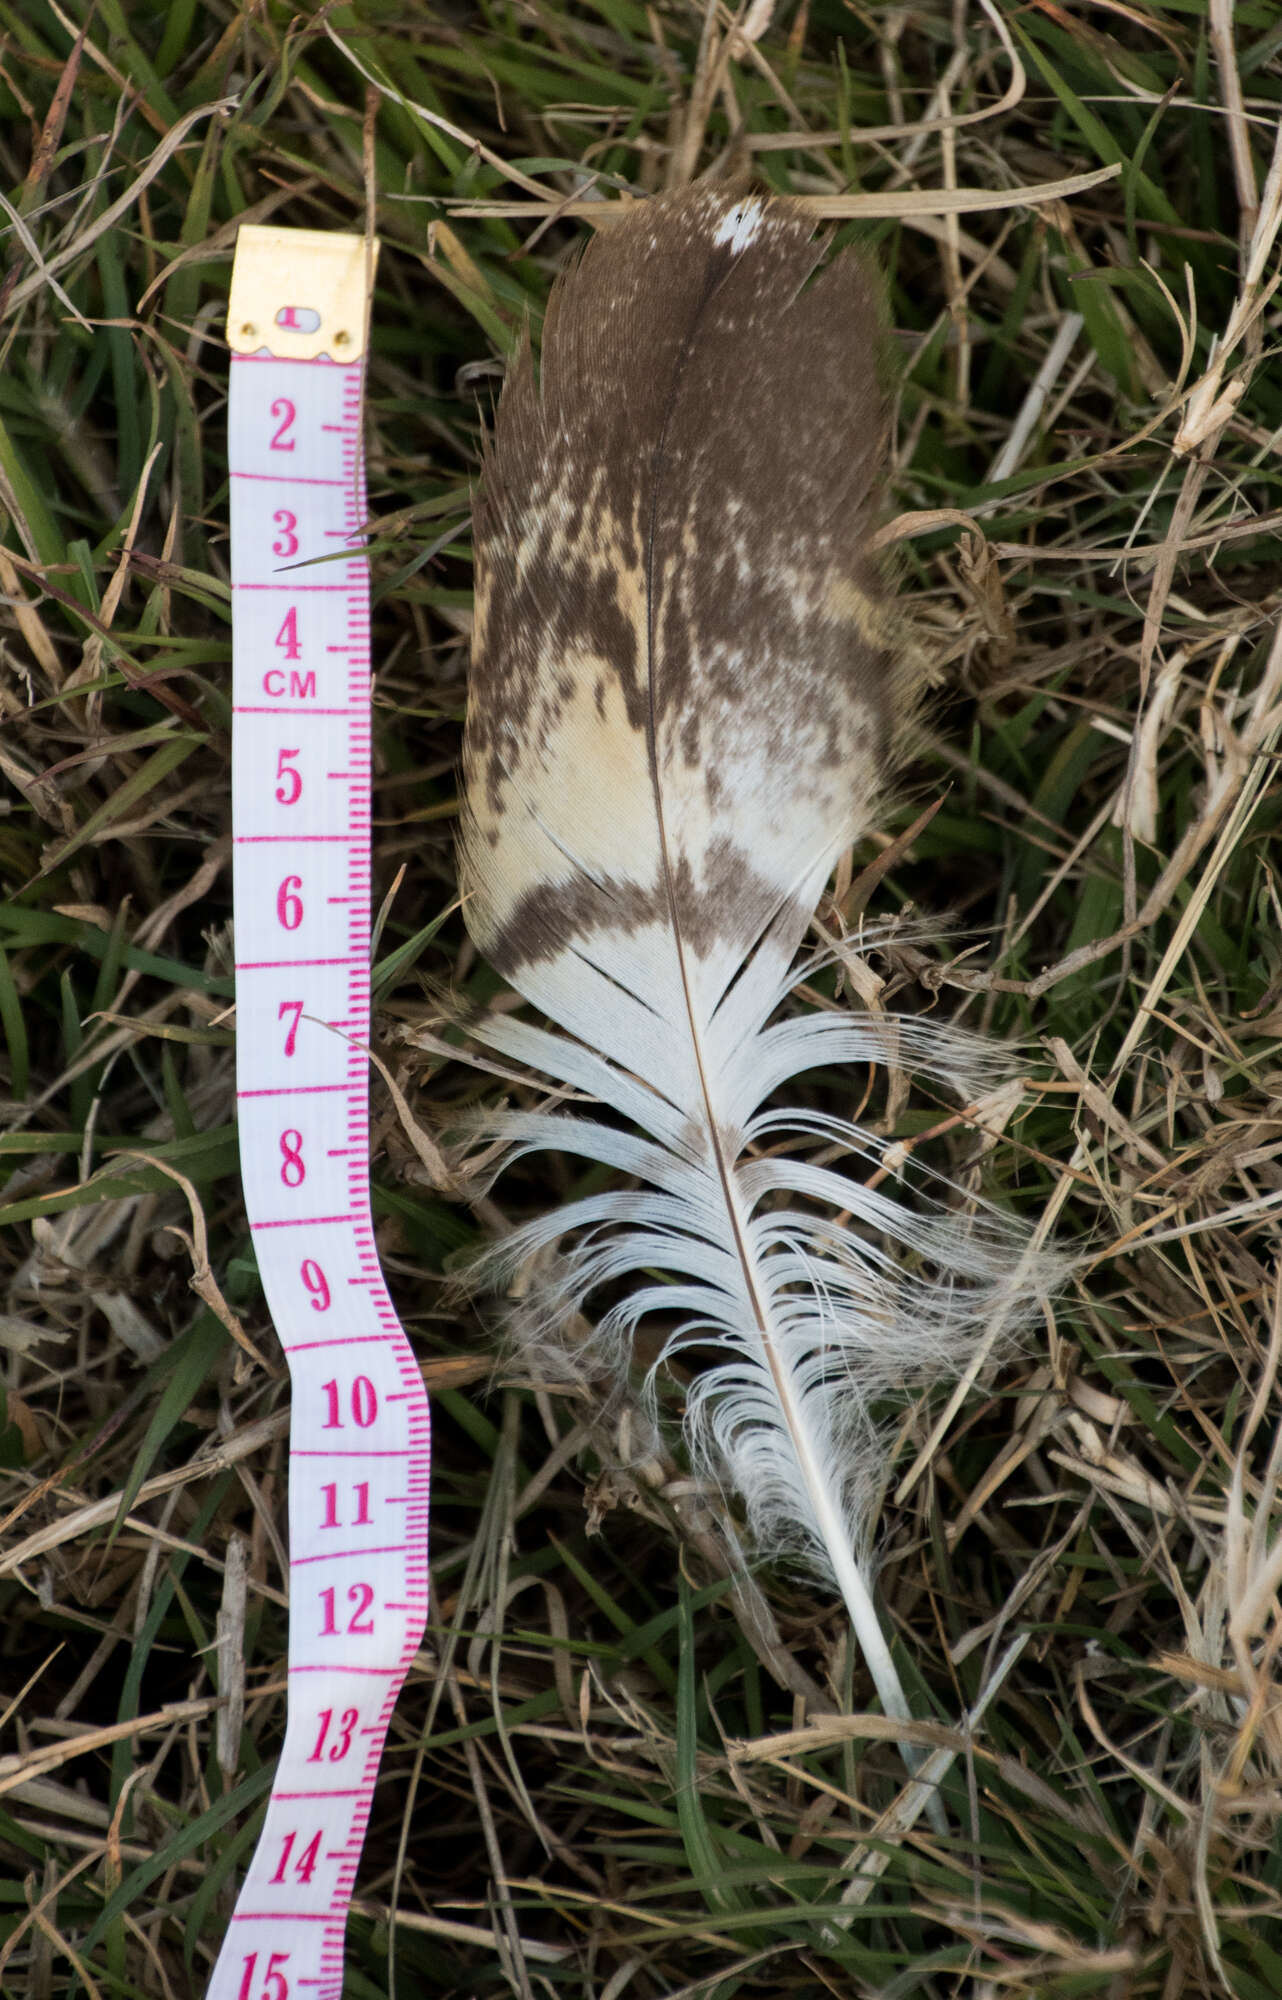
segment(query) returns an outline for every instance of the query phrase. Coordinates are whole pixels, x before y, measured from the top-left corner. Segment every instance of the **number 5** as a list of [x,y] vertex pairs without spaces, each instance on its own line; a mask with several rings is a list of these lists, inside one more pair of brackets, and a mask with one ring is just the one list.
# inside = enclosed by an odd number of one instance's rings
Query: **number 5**
[[301,795],[303,787],[301,774],[290,761],[300,755],[299,748],[281,748],[278,752],[275,797],[276,801],[285,806],[291,806],[297,802]]

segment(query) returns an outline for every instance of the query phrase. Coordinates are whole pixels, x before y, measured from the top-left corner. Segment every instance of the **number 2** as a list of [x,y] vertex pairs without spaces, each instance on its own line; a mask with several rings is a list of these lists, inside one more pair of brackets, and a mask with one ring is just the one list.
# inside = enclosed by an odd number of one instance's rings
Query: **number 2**
[[295,440],[288,435],[296,417],[295,403],[284,397],[274,400],[271,406],[271,417],[280,419],[278,427],[270,441],[270,449],[291,452],[295,449]]

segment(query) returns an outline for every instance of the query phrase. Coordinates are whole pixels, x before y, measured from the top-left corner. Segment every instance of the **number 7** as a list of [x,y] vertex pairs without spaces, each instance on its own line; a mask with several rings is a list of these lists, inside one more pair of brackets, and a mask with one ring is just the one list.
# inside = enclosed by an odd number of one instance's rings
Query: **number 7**
[[293,1018],[287,1031],[284,1047],[284,1055],[291,1058],[295,1053],[298,1028],[303,1012],[304,1002],[300,1000],[286,1000],[280,1002],[278,1010],[278,1020],[283,1020],[291,1014]]

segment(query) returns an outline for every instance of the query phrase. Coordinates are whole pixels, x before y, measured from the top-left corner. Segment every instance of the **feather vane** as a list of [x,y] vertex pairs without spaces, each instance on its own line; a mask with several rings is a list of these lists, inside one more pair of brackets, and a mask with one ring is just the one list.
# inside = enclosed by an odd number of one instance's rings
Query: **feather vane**
[[599,1318],[594,1339],[625,1381],[639,1325],[661,1326],[664,1359],[693,1349],[716,1358],[693,1375],[684,1421],[694,1461],[739,1494],[758,1549],[797,1560],[839,1587],[886,1710],[908,1711],[869,1591],[870,1517],[884,1460],[870,1407],[922,1371],[960,1370],[997,1310],[1016,1324],[1037,1287],[1015,1236],[995,1215],[903,1201],[831,1166],[834,1152],[877,1163],[879,1142],[849,1122],[775,1101],[802,1073],[820,1066],[904,1059],[965,1091],[992,1067],[987,1049],[934,1023],[780,1011],[807,970],[796,955],[833,863],[868,824],[914,707],[915,690],[869,543],[883,497],[886,420],[878,372],[882,339],[875,290],[849,252],[821,270],[810,223],[787,203],[695,191],[646,202],[597,237],[551,297],[538,372],[527,344],[506,380],[475,513],[476,596],[461,855],[465,918],[479,950],[556,1029],[496,1016],[484,1039],[608,1112],[508,1112],[497,1127],[515,1153],[553,1147],[611,1167],[640,1185],[592,1195],[521,1228],[503,1251],[509,1264],[562,1245],[535,1337],[568,1324],[600,1288],[632,1282]]

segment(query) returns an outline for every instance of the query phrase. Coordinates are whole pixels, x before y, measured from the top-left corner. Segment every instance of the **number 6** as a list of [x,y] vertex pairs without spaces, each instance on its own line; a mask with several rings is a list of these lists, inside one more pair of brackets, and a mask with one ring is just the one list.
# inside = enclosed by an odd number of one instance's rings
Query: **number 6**
[[298,929],[303,919],[304,909],[300,893],[302,887],[301,876],[289,875],[283,879],[278,889],[276,900],[276,913],[280,926],[290,932]]

